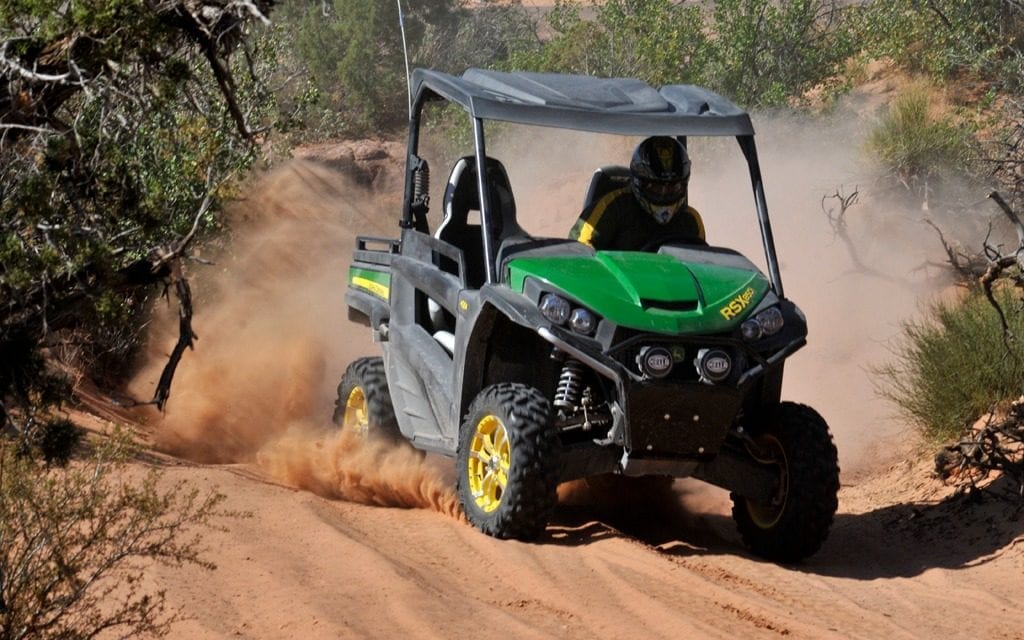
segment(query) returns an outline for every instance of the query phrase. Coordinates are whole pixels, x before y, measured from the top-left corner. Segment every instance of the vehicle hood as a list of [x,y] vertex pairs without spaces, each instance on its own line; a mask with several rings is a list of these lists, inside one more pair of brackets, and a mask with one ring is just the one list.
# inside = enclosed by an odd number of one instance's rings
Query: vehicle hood
[[509,286],[522,293],[528,279],[536,279],[543,289],[559,294],[619,325],[639,330],[679,334],[728,332],[745,319],[769,289],[769,281],[750,263],[748,268],[697,261],[686,261],[670,255],[639,252],[599,251],[590,256],[525,257],[509,261]]

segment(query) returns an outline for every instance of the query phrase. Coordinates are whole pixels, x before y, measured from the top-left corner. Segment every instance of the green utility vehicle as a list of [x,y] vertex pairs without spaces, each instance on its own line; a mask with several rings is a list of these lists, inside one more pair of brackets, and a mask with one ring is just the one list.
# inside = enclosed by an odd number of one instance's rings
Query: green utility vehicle
[[[572,479],[616,476],[642,486],[689,475],[731,491],[738,530],[754,553],[776,561],[796,561],[817,551],[827,536],[837,506],[838,458],[827,424],[811,407],[780,400],[785,359],[805,344],[806,322],[800,310],[784,296],[749,115],[727,100],[700,87],[677,85],[657,89],[637,80],[534,73],[508,73],[470,69],[460,77],[427,70],[414,71],[404,202],[398,239],[358,237],[346,297],[351,317],[369,326],[384,355],[351,363],[340,384],[335,421],[368,436],[407,440],[413,447],[455,457],[459,497],[469,521],[486,533],[501,538],[534,539],[543,532],[556,504],[556,485]],[[669,236],[637,252],[599,251],[565,237],[533,237],[519,226],[510,178],[501,162],[486,154],[484,121],[497,121],[629,136],[670,135],[686,144],[688,136],[734,136],[748,164],[756,216],[763,242],[767,275],[737,251]],[[475,152],[453,163],[434,230],[428,215],[429,168],[419,153],[424,107],[439,100],[462,108],[471,120]],[[583,205],[626,183],[629,173],[624,167],[601,167],[594,173]],[[579,214],[575,210],[564,220],[566,232]]]

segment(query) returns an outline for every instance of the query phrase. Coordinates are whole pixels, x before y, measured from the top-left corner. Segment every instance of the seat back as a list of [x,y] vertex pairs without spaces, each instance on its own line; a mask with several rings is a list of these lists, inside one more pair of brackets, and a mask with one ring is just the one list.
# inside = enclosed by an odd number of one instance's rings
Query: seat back
[[630,182],[630,172],[627,167],[616,165],[602,166],[594,172],[584,200],[582,210],[586,210],[605,195],[622,187],[629,186]]
[[[455,163],[449,178],[444,197],[443,218],[435,233],[435,237],[459,248],[463,251],[466,274],[466,285],[472,288],[479,288],[485,280],[485,275],[482,230],[480,224],[469,223],[470,211],[481,211],[477,181],[475,156],[464,156]],[[495,223],[495,248],[505,237],[524,233],[516,221],[516,208],[507,172],[501,162],[493,158],[487,158],[486,162],[488,183],[491,199],[489,210],[492,219]]]

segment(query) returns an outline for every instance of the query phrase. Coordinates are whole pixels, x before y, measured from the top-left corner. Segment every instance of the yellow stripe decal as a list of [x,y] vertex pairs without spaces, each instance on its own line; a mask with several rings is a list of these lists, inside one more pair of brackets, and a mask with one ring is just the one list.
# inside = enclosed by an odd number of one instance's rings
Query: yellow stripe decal
[[611,202],[617,198],[626,188],[622,188],[611,192],[602,197],[594,207],[590,215],[584,222],[579,234],[578,241],[585,244],[592,246],[592,240],[595,229]]
[[695,219],[698,230],[699,239],[706,240],[705,229],[702,218],[698,212],[692,207],[687,207],[687,212]]
[[353,285],[364,289],[375,295],[384,299],[389,299],[389,287],[364,277],[358,276],[353,276],[351,282]]

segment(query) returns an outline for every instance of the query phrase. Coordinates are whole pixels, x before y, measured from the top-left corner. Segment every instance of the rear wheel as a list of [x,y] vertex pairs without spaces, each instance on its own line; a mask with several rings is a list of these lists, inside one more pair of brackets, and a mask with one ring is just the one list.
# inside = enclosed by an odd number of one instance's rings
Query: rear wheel
[[468,520],[486,534],[501,538],[534,539],[543,532],[557,500],[556,491],[561,448],[557,433],[552,423],[550,404],[538,390],[519,383],[504,383],[487,387],[476,397],[461,427],[457,462],[458,494]]
[[360,437],[368,440],[379,439],[390,441],[398,441],[401,437],[388,389],[383,360],[379,357],[365,357],[352,362],[347,369],[339,385],[332,421],[343,430],[350,430]]
[[809,406],[786,402],[780,405],[770,427],[753,438],[750,454],[758,462],[777,468],[780,479],[779,489],[771,501],[757,502],[733,493],[733,517],[744,541],[755,554],[774,561],[794,562],[814,554],[827,538],[838,505],[839,473],[837,452],[825,420]]

